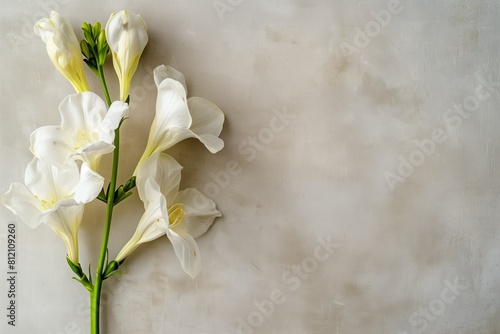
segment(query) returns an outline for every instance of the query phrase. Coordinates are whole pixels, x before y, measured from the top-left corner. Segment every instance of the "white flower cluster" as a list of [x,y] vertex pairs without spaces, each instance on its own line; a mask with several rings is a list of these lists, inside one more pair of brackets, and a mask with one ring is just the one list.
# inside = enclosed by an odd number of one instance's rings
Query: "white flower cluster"
[[[104,178],[98,173],[101,157],[118,149],[115,134],[129,111],[128,101],[131,81],[148,40],[147,27],[143,19],[133,12],[124,10],[110,16],[104,31],[98,26],[87,25],[84,31],[86,39],[79,43],[71,26],[65,18],[56,12],[36,23],[35,31],[46,44],[48,54],[56,67],[69,81],[76,90],[76,94],[69,95],[58,105],[62,120],[59,125],[40,127],[31,134],[31,150],[34,156],[26,170],[24,184],[14,182],[2,197],[2,203],[28,225],[33,228],[43,224],[48,225],[62,238],[67,247],[67,257],[74,264],[79,266],[78,233],[85,205],[97,198],[106,201],[108,196],[103,191]],[[116,263],[120,263],[141,244],[166,235],[171,242],[184,270],[194,278],[199,272],[201,267],[198,247],[194,239],[207,231],[215,219],[221,216],[214,203],[194,188],[179,190],[182,166],[172,157],[163,152],[186,138],[198,138],[213,154],[222,149],[225,143],[219,138],[224,120],[224,114],[216,105],[205,99],[197,97],[187,98],[184,76],[173,68],[162,65],[153,70],[158,91],[155,116],[145,150],[135,170],[133,177],[145,209],[135,232],[115,258]],[[109,50],[112,54],[113,63],[120,85],[120,100],[111,103],[107,91],[108,105],[96,94],[90,91],[84,72],[84,61],[98,75]]]

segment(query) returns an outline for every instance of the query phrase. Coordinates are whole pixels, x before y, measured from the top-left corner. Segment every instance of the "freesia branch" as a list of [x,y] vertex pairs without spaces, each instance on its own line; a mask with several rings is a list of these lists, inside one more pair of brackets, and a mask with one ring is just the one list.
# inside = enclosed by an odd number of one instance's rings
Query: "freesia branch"
[[[141,16],[126,10],[111,15],[104,29],[100,23],[82,23],[83,39],[79,42],[69,22],[59,13],[52,11],[49,18],[42,19],[35,24],[34,32],[45,42],[48,55],[58,71],[68,80],[76,92],[67,96],[59,105],[61,124],[43,126],[32,132],[30,149],[34,157],[26,169],[24,183],[13,183],[2,197],[2,203],[22,221],[33,228],[46,224],[62,239],[67,249],[66,260],[75,277],[90,293],[90,333],[100,333],[101,294],[104,281],[117,274],[122,264],[140,245],[165,235],[170,241],[184,271],[194,279],[201,270],[200,251],[194,239],[205,233],[216,218],[221,216],[214,202],[194,188],[179,190],[182,167],[175,159],[163,152],[187,138],[198,138],[212,154],[222,149],[225,143],[220,138],[225,115],[214,103],[199,97],[188,97],[183,73],[163,64],[154,70],[154,79],[158,92],[155,116],[145,150],[133,173],[125,184],[119,185],[118,178],[121,126],[124,120],[135,116],[129,112],[131,81],[148,40],[147,26]],[[106,207],[100,251],[95,270],[85,273],[80,263],[78,234],[86,204],[97,199],[104,202]],[[144,212],[133,235],[114,258],[109,254],[108,245],[111,235],[111,225],[115,206],[130,196],[135,187],[144,205]],[[108,90],[103,68],[110,52],[119,84],[119,99],[115,100]],[[84,68],[86,64],[100,79],[105,101],[90,89]],[[113,153],[112,165],[107,186],[100,165],[102,155]],[[195,203],[199,198],[203,199],[203,208]]]

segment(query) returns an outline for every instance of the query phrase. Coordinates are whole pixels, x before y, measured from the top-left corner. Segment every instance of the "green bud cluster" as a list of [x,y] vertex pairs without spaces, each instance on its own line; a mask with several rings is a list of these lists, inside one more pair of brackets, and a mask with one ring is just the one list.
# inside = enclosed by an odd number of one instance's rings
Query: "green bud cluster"
[[[116,189],[114,197],[114,205],[116,205],[133,194],[130,190],[132,190],[136,185],[136,177],[132,176],[126,183],[125,185],[121,185]],[[108,199],[108,195],[110,190],[108,184],[108,188],[107,191],[101,190],[100,194],[98,195],[97,199],[105,203],[107,203]]]
[[[92,275],[90,269],[90,263],[89,266],[89,272],[88,276],[84,273],[82,268],[80,264],[76,264],[71,261],[68,257],[66,257],[68,265],[71,269],[76,275],[73,279],[81,283],[88,291],[93,292],[94,286],[92,279]],[[119,267],[123,264],[124,260],[119,262],[115,261],[108,262],[107,253],[106,254],[106,266],[104,271],[101,275],[102,279],[105,280],[113,276],[122,274],[122,272],[118,271]]]
[[98,21],[92,25],[92,24],[84,22],[82,26],[84,37],[80,42],[81,51],[84,57],[84,62],[98,75],[98,67],[103,66],[105,62],[107,56],[110,50],[106,39],[105,30],[103,30],[101,25]]

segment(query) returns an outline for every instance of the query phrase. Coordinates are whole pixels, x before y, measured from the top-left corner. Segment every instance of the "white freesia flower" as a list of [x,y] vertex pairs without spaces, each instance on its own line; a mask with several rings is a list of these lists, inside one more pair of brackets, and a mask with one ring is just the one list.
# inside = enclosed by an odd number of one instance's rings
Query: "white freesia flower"
[[1,199],[2,203],[25,223],[33,229],[41,224],[45,224],[51,227],[63,240],[67,247],[69,259],[75,264],[79,264],[78,253],[78,231],[82,218],[85,203],[89,202],[96,198],[102,188],[104,181],[102,177],[90,169],[86,164],[82,164],[81,171],[76,163],[71,161],[62,168],[47,164],[35,157],[27,167],[25,174],[25,184],[13,183]]
[[140,198],[144,201],[145,211],[133,236],[116,257],[116,261],[120,262],[133,252],[141,244],[156,239],[165,234],[171,242],[185,272],[193,278],[197,276],[201,269],[199,249],[194,239],[204,234],[216,218],[221,216],[214,202],[195,189],[190,188],[179,191],[179,186],[182,168],[175,159],[165,154],[156,153],[144,161],[137,175],[137,187]]
[[115,135],[114,130],[118,127],[121,120],[128,112],[128,104],[118,101],[114,102],[107,111],[105,102],[92,91],[70,95],[63,100],[59,107],[62,121],[60,126],[44,126],[34,131],[31,136],[31,150],[35,156],[45,161],[58,165],[64,164],[68,159],[81,160],[89,164],[90,168],[97,171],[99,166],[101,156],[114,150],[113,142]]
[[197,138],[204,144],[211,153],[215,153],[222,149],[224,145],[223,140],[219,138],[223,125],[224,119],[224,115],[220,108],[211,102],[201,97],[196,97],[186,98],[186,91],[184,77],[181,73],[170,67],[162,65],[154,69],[154,78],[158,91],[156,107],[156,114],[150,130],[147,146],[136,168],[136,174],[145,159],[157,152],[161,152],[166,150],[181,141],[188,138]]
[[124,10],[117,13],[113,13],[110,17],[106,25],[105,31],[109,47],[112,52],[113,64],[119,80],[120,86],[120,100],[126,101],[129,94],[131,80],[136,70],[142,53],[148,41],[147,26],[141,16],[130,11]]
[[49,18],[45,18],[38,21],[34,27],[34,31],[46,44],[48,54],[55,66],[70,82],[77,92],[89,91],[89,89],[84,70],[84,66],[79,43],[71,25],[63,16],[56,12],[52,11]]

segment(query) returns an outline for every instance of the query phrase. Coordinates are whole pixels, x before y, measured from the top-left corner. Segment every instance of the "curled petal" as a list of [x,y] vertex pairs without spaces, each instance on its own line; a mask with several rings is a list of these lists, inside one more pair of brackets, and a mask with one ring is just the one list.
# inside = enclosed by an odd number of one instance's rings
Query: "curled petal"
[[141,192],[143,195],[142,199],[143,199],[146,208],[152,206],[157,206],[159,207],[161,200],[162,195],[159,186],[154,179],[155,178],[150,177],[146,179],[144,183],[141,183],[140,187],[142,187]]
[[100,175],[94,171],[84,162],[81,167],[80,177],[78,185],[76,186],[74,198],[77,203],[85,204],[90,202],[96,198],[99,194],[103,186],[104,182],[104,178]]
[[[193,278],[197,276],[201,270],[201,262],[199,249],[194,238],[181,228],[177,228],[182,222],[179,224],[173,224],[173,226],[169,226],[166,231],[166,235],[172,244],[176,255],[179,260],[184,271]],[[168,211],[166,206],[162,206],[163,217],[168,217]]]
[[115,146],[106,142],[101,141],[88,144],[84,145],[70,156],[70,159],[80,160],[84,163],[88,164],[92,170],[97,171],[99,168],[100,162],[103,155],[113,152],[115,148]]
[[171,156],[161,153],[156,153],[146,159],[138,171],[136,180],[138,187],[139,197],[144,200],[145,196],[142,184],[149,178],[152,178],[159,185],[161,193],[166,196],[167,203],[171,202],[174,196],[178,191],[181,178],[181,171],[183,167]]
[[132,237],[125,245],[116,257],[115,261],[120,262],[131,254],[140,244],[154,240],[165,234],[167,229],[167,223],[163,215],[162,206],[166,206],[166,201],[159,191],[159,187],[150,177],[144,184],[144,195],[145,193],[144,201],[146,205],[145,210]]
[[171,203],[182,203],[184,211],[184,219],[176,227],[176,231],[181,230],[195,238],[199,237],[207,231],[217,217],[221,217],[222,215],[216,208],[215,202],[210,199],[197,190],[192,188],[188,188],[181,191],[176,194]]
[[166,206],[166,202],[164,197],[160,195],[160,201],[150,202],[150,204],[146,210],[143,220],[144,223],[138,225],[142,225],[141,233],[141,237],[139,243],[140,244],[152,241],[162,236],[166,233],[167,228],[167,224],[165,218],[162,214],[161,206]]
[[29,226],[29,227],[34,228],[38,227],[40,223],[39,219],[40,213],[44,209],[40,201],[35,198],[31,192],[25,185],[18,183],[13,183],[7,192],[2,196],[1,201],[3,205],[20,218],[21,221]]
[[187,105],[185,90],[181,83],[172,79],[164,79],[158,87],[158,94],[156,108],[156,114],[152,124],[146,148],[135,170],[134,175],[136,175],[140,166],[146,158],[158,152],[161,152],[171,147],[186,138],[193,137],[193,133],[188,129],[191,125],[192,121]]
[[155,116],[158,133],[164,132],[172,128],[190,128],[192,121],[188,108],[186,100],[186,92],[181,83],[172,79],[164,79],[158,87],[158,94],[156,106],[156,116]]
[[176,255],[179,260],[184,271],[193,278],[197,276],[201,270],[201,261],[198,247],[194,239],[188,234],[182,231],[176,231],[172,229],[167,229],[167,236],[172,244]]
[[106,133],[113,132],[118,128],[122,119],[127,116],[129,108],[128,104],[120,101],[114,101],[111,105],[104,118],[100,126],[101,131]]
[[221,150],[224,146],[223,140],[219,138],[219,136],[222,130],[224,121],[224,115],[220,108],[211,102],[201,97],[190,97],[187,102],[192,119],[192,124],[190,129],[194,134],[207,148],[212,153],[216,153]]
[[154,80],[157,86],[158,87],[161,83],[163,81],[168,78],[175,80],[181,83],[183,86],[186,92],[187,92],[187,87],[185,82],[185,78],[183,74],[172,67],[164,65],[160,65],[154,69]]
[[162,65],[154,69],[154,77],[158,90],[158,95],[156,107],[156,114],[150,132],[147,146],[143,155],[141,158],[134,174],[136,175],[139,167],[147,157],[155,153],[164,151],[181,141],[188,138],[197,138],[205,145],[210,152],[215,153],[223,148],[224,142],[219,138],[224,122],[224,115],[220,108],[211,102],[205,99],[197,97],[193,97],[186,100],[186,89],[184,77],[182,73],[168,66]]

